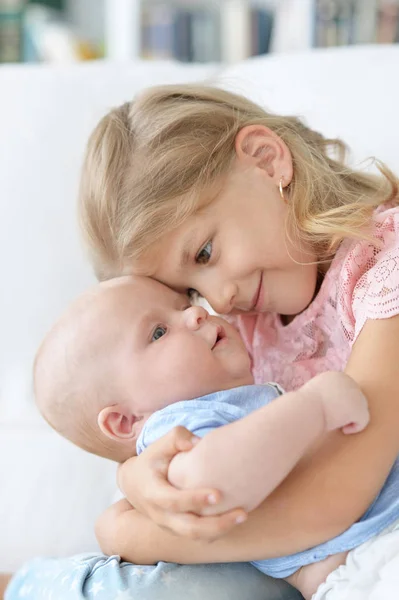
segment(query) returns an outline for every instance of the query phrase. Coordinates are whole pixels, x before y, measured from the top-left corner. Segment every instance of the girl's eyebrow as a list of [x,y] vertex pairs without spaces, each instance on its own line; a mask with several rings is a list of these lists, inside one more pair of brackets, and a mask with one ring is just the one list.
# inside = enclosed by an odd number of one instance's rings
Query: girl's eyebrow
[[179,266],[181,269],[185,267],[189,262],[190,258],[189,243],[187,243],[182,249],[182,251]]
[[[183,269],[189,263],[191,255],[191,250],[193,246],[197,243],[200,232],[197,224],[194,224],[187,233],[186,238],[182,246],[181,251],[179,264],[179,268]],[[201,226],[201,231],[203,229]]]
[[185,267],[189,263],[190,259],[191,253],[190,251],[193,245],[194,233],[193,231],[188,234],[186,239],[182,247],[181,252],[179,266],[181,269]]

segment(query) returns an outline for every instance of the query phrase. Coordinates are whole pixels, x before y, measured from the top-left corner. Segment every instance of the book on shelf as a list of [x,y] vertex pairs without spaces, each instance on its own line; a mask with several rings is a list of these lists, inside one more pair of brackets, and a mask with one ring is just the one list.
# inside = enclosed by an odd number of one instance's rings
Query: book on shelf
[[269,10],[255,8],[251,10],[251,55],[254,56],[269,53],[270,48],[273,24],[273,13]]
[[[223,42],[223,35],[229,35],[235,45],[234,51],[237,52],[238,40],[234,40],[234,35],[240,25],[242,30],[242,23],[231,23],[228,33],[224,31],[225,20],[224,7],[219,4],[206,4],[202,7],[199,2],[190,4],[174,3],[167,4],[144,3],[141,15],[141,49],[143,58],[172,58],[186,62],[217,62],[230,59],[226,54],[229,50]],[[248,17],[244,34],[246,39],[240,51],[243,59],[250,55],[256,55],[265,53],[269,51],[273,20],[273,13],[266,8],[252,7],[243,3]]]
[[347,45],[363,43],[394,43],[399,41],[399,0],[316,0],[315,4],[314,25],[314,47],[325,47]]
[[377,20],[377,42],[382,43],[399,43],[399,1],[394,1],[384,1],[380,2]]
[[0,63],[9,62],[17,62],[21,60],[22,52],[22,13],[23,3],[19,0],[0,0]]

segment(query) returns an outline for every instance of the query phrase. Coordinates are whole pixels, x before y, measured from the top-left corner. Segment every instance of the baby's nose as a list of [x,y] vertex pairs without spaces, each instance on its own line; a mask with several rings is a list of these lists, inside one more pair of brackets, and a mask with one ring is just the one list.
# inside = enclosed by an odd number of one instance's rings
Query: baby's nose
[[184,311],[184,315],[185,321],[186,326],[194,330],[198,329],[207,319],[209,317],[207,310],[200,306],[191,306]]

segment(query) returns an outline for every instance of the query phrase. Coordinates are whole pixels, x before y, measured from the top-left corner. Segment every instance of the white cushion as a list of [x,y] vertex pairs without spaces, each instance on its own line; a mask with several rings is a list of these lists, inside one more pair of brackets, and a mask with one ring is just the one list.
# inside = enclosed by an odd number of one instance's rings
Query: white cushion
[[32,426],[28,428],[16,427],[0,428],[0,471],[2,478],[0,506],[1,532],[0,555],[0,571],[13,571],[25,560],[34,556],[63,556],[97,549],[94,531],[95,520],[112,501],[115,488],[115,465],[110,462],[88,454],[71,444],[49,429]]

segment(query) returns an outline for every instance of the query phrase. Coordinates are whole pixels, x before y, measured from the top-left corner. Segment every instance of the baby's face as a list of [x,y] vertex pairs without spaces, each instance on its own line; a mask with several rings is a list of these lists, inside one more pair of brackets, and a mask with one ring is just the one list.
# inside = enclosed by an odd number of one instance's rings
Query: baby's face
[[115,289],[118,303],[115,308],[123,322],[123,335],[122,354],[117,358],[123,387],[128,390],[136,416],[146,418],[155,411],[177,401],[187,400],[221,390],[254,383],[250,368],[250,359],[239,333],[228,323],[219,317],[209,315],[202,307],[190,306],[186,297],[151,279],[143,277],[133,277],[128,284]]

